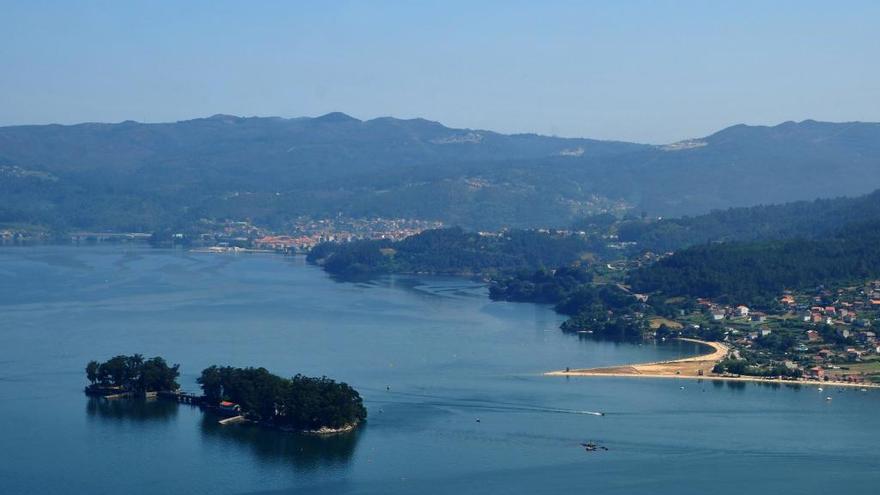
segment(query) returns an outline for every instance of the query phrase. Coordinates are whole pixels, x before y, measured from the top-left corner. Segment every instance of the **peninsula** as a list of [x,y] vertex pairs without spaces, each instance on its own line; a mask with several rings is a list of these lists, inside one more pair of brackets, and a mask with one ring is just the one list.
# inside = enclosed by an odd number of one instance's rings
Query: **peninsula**
[[703,379],[751,382],[797,384],[821,386],[828,385],[867,388],[880,388],[878,384],[831,380],[822,381],[799,378],[779,378],[748,376],[726,373],[718,373],[719,366],[730,354],[730,346],[719,342],[711,342],[694,339],[680,338],[679,340],[698,343],[710,347],[712,352],[692,357],[665,361],[595,368],[569,369],[547,372],[544,376],[570,376],[668,378]]

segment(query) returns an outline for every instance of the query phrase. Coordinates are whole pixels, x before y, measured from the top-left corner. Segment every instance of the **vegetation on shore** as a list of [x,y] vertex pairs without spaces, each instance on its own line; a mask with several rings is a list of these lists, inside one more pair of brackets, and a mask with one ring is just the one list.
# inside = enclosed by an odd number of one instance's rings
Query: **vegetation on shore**
[[347,277],[387,273],[419,273],[465,275],[490,275],[518,269],[533,269],[545,266],[556,266],[570,263],[603,248],[604,243],[590,241],[579,235],[568,235],[552,232],[513,230],[491,235],[465,231],[459,228],[429,230],[397,242],[386,240],[365,240],[346,243],[323,243],[312,249],[307,258],[310,262],[320,264],[331,274]]
[[712,369],[713,373],[720,374],[744,375],[749,376],[777,377],[798,378],[803,376],[802,370],[795,368],[791,368],[778,364],[774,364],[767,366],[758,366],[751,364],[749,360],[745,359],[726,359],[717,363]]
[[635,297],[614,284],[596,285],[592,283],[593,273],[584,267],[576,266],[563,266],[555,270],[540,269],[531,272],[523,271],[493,280],[490,286],[489,293],[491,298],[497,300],[549,303],[555,305],[556,311],[571,317],[560,326],[565,332],[588,332],[597,337],[619,340],[632,340],[641,339],[647,327],[645,319],[633,317],[642,305]]

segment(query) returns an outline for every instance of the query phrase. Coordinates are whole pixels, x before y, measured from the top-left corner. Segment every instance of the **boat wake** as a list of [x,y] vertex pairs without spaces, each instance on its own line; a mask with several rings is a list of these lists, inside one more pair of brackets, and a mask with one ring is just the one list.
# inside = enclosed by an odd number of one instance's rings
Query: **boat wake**
[[545,407],[513,402],[499,401],[484,399],[453,397],[436,395],[400,392],[386,390],[382,392],[396,398],[428,399],[419,401],[399,400],[379,400],[374,402],[391,403],[406,403],[420,405],[484,410],[488,411],[535,412],[558,414],[568,414],[598,416],[606,416],[605,412],[572,409]]

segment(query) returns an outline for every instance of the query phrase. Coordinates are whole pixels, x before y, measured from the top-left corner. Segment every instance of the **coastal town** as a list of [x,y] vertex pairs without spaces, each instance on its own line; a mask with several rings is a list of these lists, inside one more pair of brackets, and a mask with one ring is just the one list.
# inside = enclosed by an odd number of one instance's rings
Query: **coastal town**
[[378,218],[358,219],[340,216],[326,219],[298,218],[286,229],[279,231],[257,226],[248,221],[232,221],[219,225],[213,225],[209,231],[201,234],[194,240],[195,244],[218,252],[248,249],[264,250],[287,254],[308,252],[314,246],[323,242],[349,242],[365,239],[378,239],[401,240],[429,229],[441,228],[443,224],[439,222],[414,219],[396,219]]
[[[786,291],[767,309],[757,310],[742,304],[721,304],[699,297],[690,311],[681,309],[677,318],[648,317],[653,336],[659,340],[692,337],[713,345],[717,343],[725,347],[722,355],[716,346],[711,358],[701,358],[699,367],[664,366],[666,374],[732,378],[749,377],[770,380],[820,383],[873,384],[880,381],[880,344],[873,326],[880,314],[880,279],[866,283],[833,289],[821,287],[811,292]],[[657,372],[656,366],[641,369],[639,374]],[[617,368],[600,374],[609,374],[622,371]],[[625,370],[624,374],[633,374],[632,370]],[[644,300],[647,295],[635,294]]]
[[40,229],[8,227],[0,230],[0,244],[5,245],[53,243],[106,243],[149,242],[155,245],[193,247],[215,252],[270,251],[285,254],[305,253],[320,242],[347,242],[366,239],[381,239],[400,240],[420,233],[425,230],[443,227],[443,222],[419,219],[374,217],[370,218],[356,218],[337,216],[329,218],[298,217],[283,228],[271,228],[246,220],[229,220],[217,221],[204,219],[195,227],[179,231],[157,232],[101,232],[79,231],[60,233]]

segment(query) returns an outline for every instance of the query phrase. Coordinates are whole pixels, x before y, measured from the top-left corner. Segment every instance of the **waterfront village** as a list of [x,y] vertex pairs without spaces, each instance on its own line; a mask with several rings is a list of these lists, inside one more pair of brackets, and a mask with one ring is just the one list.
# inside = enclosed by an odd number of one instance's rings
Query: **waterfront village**
[[0,230],[0,244],[21,244],[55,242],[87,243],[102,242],[152,242],[157,244],[186,246],[216,252],[231,252],[261,250],[283,253],[304,253],[319,243],[329,241],[347,242],[363,239],[381,239],[400,240],[427,230],[443,227],[442,222],[416,219],[386,218],[354,218],[338,216],[331,218],[315,219],[308,217],[297,218],[284,228],[272,229],[244,220],[232,220],[216,221],[205,219],[186,231],[159,233],[128,232],[124,233],[79,231],[59,234],[32,228],[7,228]]
[[723,305],[704,298],[696,299],[696,306],[692,311],[680,310],[676,319],[653,318],[650,325],[657,337],[688,336],[724,342],[731,349],[727,360],[719,362],[713,371],[717,374],[744,375],[807,380],[863,383],[880,382],[880,345],[873,325],[880,315],[880,280],[864,284],[832,289],[820,287],[810,292],[785,291],[766,311],[758,311],[743,305]]
[[[61,234],[33,228],[0,228],[0,245],[55,243],[149,242],[165,246],[184,246],[217,253],[227,252],[270,251],[282,254],[294,254],[307,253],[312,247],[323,242],[346,242],[383,239],[398,241],[418,234],[426,230],[444,228],[442,221],[407,218],[353,218],[340,215],[330,218],[299,217],[281,229],[271,229],[247,220],[228,220],[218,221],[203,219],[196,226],[186,230],[161,233],[77,231]],[[582,231],[553,229],[553,234],[564,236],[575,235],[584,237],[589,233]],[[501,236],[507,229],[496,231],[480,231],[482,236]],[[624,249],[624,243],[609,242],[608,247],[612,249]],[[606,240],[613,241],[617,236],[602,236]],[[550,229],[537,229],[538,232],[549,233]]]
[[304,253],[319,243],[328,241],[347,242],[364,239],[379,239],[400,240],[420,233],[425,230],[443,227],[441,222],[412,219],[392,219],[380,218],[358,219],[341,217],[322,219],[300,218],[293,222],[290,227],[282,232],[273,232],[245,221],[227,222],[218,228],[213,228],[199,235],[196,243],[216,252],[252,249],[273,251],[283,253]]

